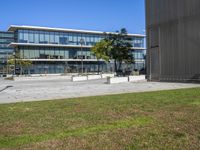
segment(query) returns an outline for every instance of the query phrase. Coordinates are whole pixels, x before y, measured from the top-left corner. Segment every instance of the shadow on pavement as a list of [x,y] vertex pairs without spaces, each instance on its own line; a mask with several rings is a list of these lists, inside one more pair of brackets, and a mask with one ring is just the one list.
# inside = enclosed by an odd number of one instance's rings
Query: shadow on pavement
[[1,89],[0,88],[0,92],[1,92],[9,88],[14,87],[12,86],[6,86],[5,88]]

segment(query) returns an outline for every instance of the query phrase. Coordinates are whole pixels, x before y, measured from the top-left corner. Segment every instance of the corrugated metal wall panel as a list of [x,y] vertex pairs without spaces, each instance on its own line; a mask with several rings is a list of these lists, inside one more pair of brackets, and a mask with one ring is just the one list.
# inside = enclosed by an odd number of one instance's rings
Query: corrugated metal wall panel
[[[147,77],[148,77],[154,80],[173,81],[182,81],[194,79],[200,79],[200,8],[200,0],[146,0],[146,17],[147,39],[147,64]],[[154,50],[152,50],[152,45],[154,45],[159,41],[158,48],[158,53]],[[159,39],[158,41],[157,36],[151,36],[156,34],[159,29]],[[160,67],[155,66],[155,62],[159,62]]]

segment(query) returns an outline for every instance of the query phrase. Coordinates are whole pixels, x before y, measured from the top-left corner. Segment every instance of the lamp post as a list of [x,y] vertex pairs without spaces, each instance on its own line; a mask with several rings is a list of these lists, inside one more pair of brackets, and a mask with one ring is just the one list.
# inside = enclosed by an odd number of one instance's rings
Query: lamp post
[[83,49],[84,39],[82,38],[80,39],[81,49],[81,72],[83,76]]
[[8,51],[6,54],[6,77],[8,74]]
[[14,60],[14,65],[13,76],[17,75],[16,74],[16,52],[13,52]]

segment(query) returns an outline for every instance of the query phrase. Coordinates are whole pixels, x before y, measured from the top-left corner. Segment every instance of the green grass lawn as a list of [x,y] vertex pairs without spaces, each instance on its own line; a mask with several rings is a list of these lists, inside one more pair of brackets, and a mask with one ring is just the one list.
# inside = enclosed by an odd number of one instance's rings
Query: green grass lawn
[[62,100],[8,104],[0,105],[0,149],[14,149],[27,150],[37,149],[68,150],[72,149],[76,150],[83,149],[87,150],[91,149],[98,150],[116,150],[149,149],[153,150],[160,149],[173,150],[196,149],[200,149],[200,88],[187,89],[166,91],[126,94],[79,98]]

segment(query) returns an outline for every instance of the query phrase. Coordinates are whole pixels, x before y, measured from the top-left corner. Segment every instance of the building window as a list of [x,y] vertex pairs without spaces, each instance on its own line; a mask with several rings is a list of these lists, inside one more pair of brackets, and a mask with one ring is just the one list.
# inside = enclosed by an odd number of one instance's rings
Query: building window
[[60,43],[59,40],[59,33],[55,33],[55,44],[59,44]]
[[29,34],[29,43],[34,43],[34,35],[32,31],[30,31]]
[[44,40],[44,32],[40,31],[39,38],[39,43],[44,44],[45,43]]
[[44,37],[44,41],[45,43],[49,43],[49,32],[45,32],[44,35],[45,33]]
[[55,36],[54,32],[50,32],[50,44],[54,44],[55,42]]
[[28,43],[29,42],[28,38],[29,40],[28,31],[24,31],[24,39],[23,43]]

